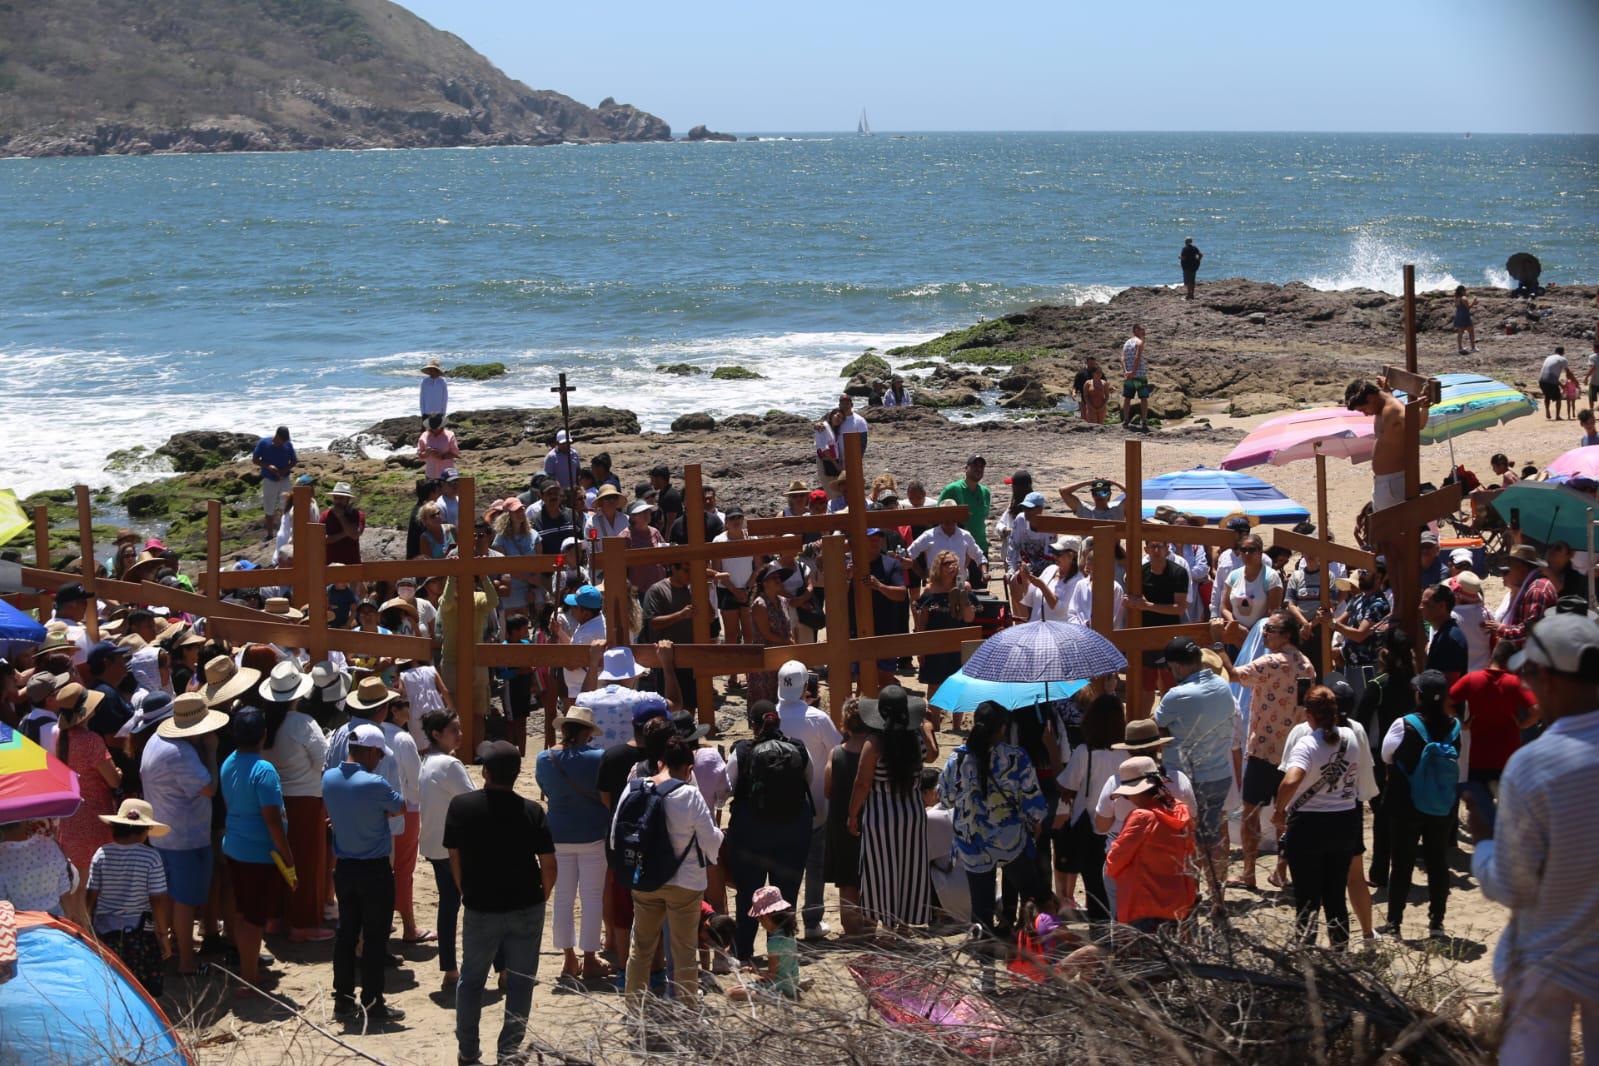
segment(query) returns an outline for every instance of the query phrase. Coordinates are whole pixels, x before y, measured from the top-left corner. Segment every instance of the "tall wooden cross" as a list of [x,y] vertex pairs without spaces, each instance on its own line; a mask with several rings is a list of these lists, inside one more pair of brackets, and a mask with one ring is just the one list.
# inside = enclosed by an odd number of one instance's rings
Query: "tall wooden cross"
[[577,455],[571,433],[568,396],[577,389],[568,385],[566,373],[562,372],[558,375],[558,385],[548,391],[558,394],[563,427],[569,449],[568,454],[569,487],[567,494],[574,509],[580,513],[583,509],[583,494],[578,487]]

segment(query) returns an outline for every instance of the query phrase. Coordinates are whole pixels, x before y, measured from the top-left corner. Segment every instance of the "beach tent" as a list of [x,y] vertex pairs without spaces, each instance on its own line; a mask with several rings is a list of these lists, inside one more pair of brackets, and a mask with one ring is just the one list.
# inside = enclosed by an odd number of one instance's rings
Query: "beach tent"
[[1164,505],[1183,513],[1196,514],[1213,523],[1235,512],[1242,512],[1264,523],[1292,525],[1309,519],[1309,511],[1266,482],[1251,475],[1202,467],[1171,473],[1143,481],[1143,518],[1152,518],[1158,508]]
[[46,634],[44,626],[33,618],[5,601],[0,600],[0,657],[15,659],[22,650],[28,650],[44,641]]
[[15,962],[0,962],[0,1066],[45,1066],[49,1064],[105,1064],[109,1066],[193,1066],[194,1061],[162,1011],[117,958],[70,924],[39,912],[12,912],[9,904],[0,907],[0,955],[10,956],[13,939]]

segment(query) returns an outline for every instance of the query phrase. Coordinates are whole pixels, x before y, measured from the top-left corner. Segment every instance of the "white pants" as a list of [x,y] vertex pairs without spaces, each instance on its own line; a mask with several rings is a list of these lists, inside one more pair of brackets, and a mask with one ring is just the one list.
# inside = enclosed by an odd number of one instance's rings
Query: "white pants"
[[[556,843],[555,850],[557,861],[557,876],[550,915],[553,921],[553,944],[558,951],[579,947],[585,952],[598,952],[601,947],[604,885],[607,866],[603,839],[585,843]],[[574,906],[580,893],[582,914],[580,943],[574,943]]]
[[1599,1001],[1583,998],[1563,986],[1536,976],[1524,974],[1505,988],[1505,1026],[1499,1059],[1500,1063],[1548,1066],[1570,1063],[1573,1012],[1580,1012],[1584,1059],[1591,1063],[1599,1063]]
[[1389,474],[1374,475],[1373,496],[1373,510],[1378,511],[1405,502],[1404,479],[1403,471]]

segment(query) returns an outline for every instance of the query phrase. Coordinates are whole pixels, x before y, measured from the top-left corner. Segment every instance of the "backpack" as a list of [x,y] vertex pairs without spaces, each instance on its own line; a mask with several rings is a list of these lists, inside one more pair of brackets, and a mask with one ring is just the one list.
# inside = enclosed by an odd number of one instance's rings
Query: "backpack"
[[1405,715],[1405,721],[1420,736],[1424,745],[1414,768],[1405,774],[1409,782],[1412,804],[1420,813],[1437,816],[1448,815],[1455,809],[1459,776],[1459,750],[1460,724],[1455,722],[1450,736],[1446,739],[1433,740],[1418,714]]
[[654,891],[662,887],[675,875],[691,849],[697,848],[697,837],[680,853],[673,851],[667,827],[664,799],[686,783],[675,779],[658,786],[654,781],[644,780],[636,788],[626,792],[617,810],[614,836],[615,847],[611,854],[611,865],[620,880],[632,891]]
[[746,745],[740,753],[740,792],[755,814],[768,819],[793,819],[812,813],[807,751],[802,744],[778,732]]

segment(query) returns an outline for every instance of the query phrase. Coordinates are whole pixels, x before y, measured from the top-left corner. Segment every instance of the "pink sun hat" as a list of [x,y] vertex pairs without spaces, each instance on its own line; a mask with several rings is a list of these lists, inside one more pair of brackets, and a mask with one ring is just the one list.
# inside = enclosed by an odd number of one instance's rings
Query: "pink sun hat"
[[792,909],[792,904],[784,899],[780,889],[775,886],[767,885],[757,889],[754,895],[750,911],[750,917],[755,918]]

